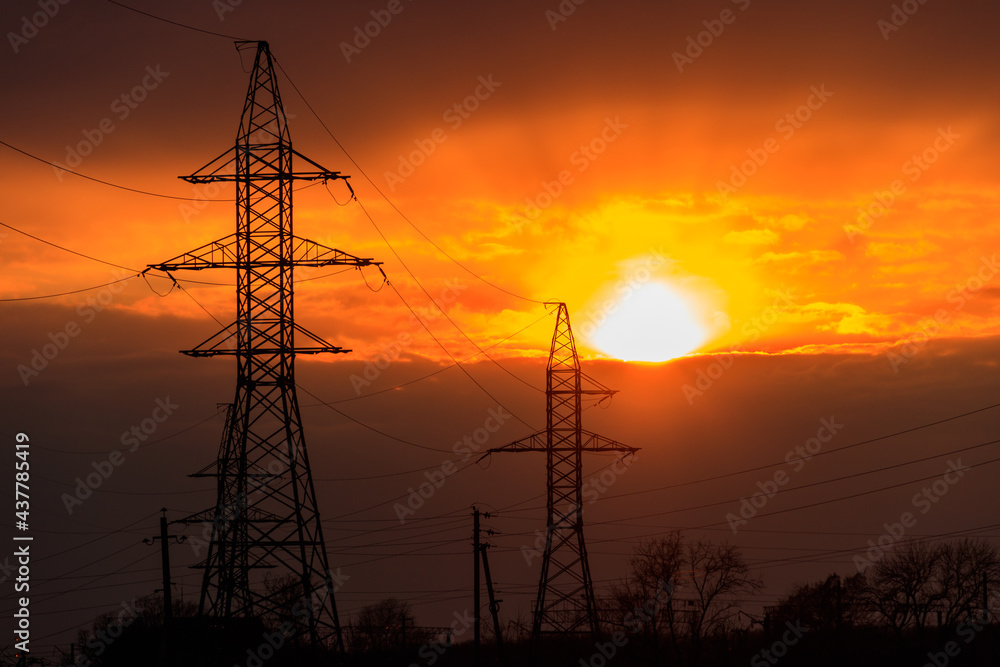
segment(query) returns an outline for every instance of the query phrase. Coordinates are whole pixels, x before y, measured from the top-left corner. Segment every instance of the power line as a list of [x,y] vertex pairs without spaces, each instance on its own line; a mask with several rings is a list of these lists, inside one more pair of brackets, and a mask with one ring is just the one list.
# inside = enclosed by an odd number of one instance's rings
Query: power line
[[34,300],[39,300],[53,298],[81,293],[103,288],[136,278],[138,275],[130,276],[124,278],[90,287],[53,294],[39,295],[27,297],[0,298],[0,302],[14,302]]
[[[37,584],[37,587],[41,587],[53,581],[60,581],[66,578],[70,575],[81,570],[103,561],[107,559],[107,556],[102,556],[94,560],[74,568],[55,577],[41,582]],[[127,550],[140,545],[142,542],[137,541],[123,549],[119,549],[116,553],[122,553]],[[112,573],[100,576],[111,576]],[[96,577],[100,575],[88,575]]]
[[315,394],[296,383],[296,386],[302,391],[343,417],[369,430],[385,437],[406,445],[431,451],[448,453],[452,453],[450,450],[428,446],[413,442],[390,434],[375,427],[365,423],[351,416],[332,405],[324,401]]
[[[385,201],[411,226],[429,243],[448,259],[477,279],[497,290],[519,299],[538,304],[544,304],[545,302],[523,296],[500,286],[488,280],[453,257],[417,227],[375,183],[335,136],[276,58],[275,63],[311,112],[327,133],[345,155]],[[231,35],[203,29],[146,12],[113,0],[106,0],[110,3],[150,18],[193,31],[229,39],[239,42],[248,42],[253,41]],[[199,199],[187,199],[191,201],[214,201]],[[165,195],[155,195],[154,193],[142,192],[156,196],[168,197]],[[98,181],[110,185],[114,185],[103,181]],[[67,169],[71,173],[77,173]]]
[[53,553],[47,556],[35,559],[33,562],[37,563],[54,557],[63,555],[82,547],[87,546],[115,534],[121,533],[134,526],[155,516],[159,512],[153,512],[121,528],[103,534],[98,537],[70,548],[60,550],[58,553]]
[[[933,475],[912,479],[903,482],[849,495],[800,506],[778,510],[764,514],[757,514],[755,518],[761,518],[785,513],[834,503],[880,492],[904,486],[917,482],[940,478],[942,474],[938,473]],[[1000,461],[1000,457],[989,460],[964,466],[963,470],[976,468],[995,463]],[[710,526],[723,525],[728,523],[724,521],[706,524]]]
[[[382,231],[359,199],[355,198],[359,206],[390,250],[419,288],[457,331],[488,359],[503,371],[518,381],[536,391],[542,391],[515,375],[490,356],[474,341],[464,331],[448,314],[442,306],[434,299],[408,266]],[[391,282],[389,285],[408,309],[424,328],[453,361],[458,362],[455,358],[434,335],[429,328],[406,301]],[[534,428],[515,414],[514,417],[530,428]],[[463,369],[467,376],[473,379],[471,375]]]
[[65,247],[31,234],[4,222],[0,222],[0,225],[34,240],[53,247],[68,253],[72,254],[103,264],[116,268],[120,268],[138,274],[139,270],[97,258]]
[[[783,490],[787,491],[811,487],[851,478],[857,477],[949,455],[959,452],[994,444],[1000,440],[993,440],[943,453],[881,468],[852,474],[841,477]],[[914,427],[846,446],[833,451],[840,451],[903,434],[910,433],[921,429],[962,418],[1000,406],[996,404]],[[918,481],[923,481],[940,476],[936,474],[926,477],[912,479],[902,483],[888,486],[852,495],[770,513],[756,515],[762,516],[809,508],[819,505],[831,503],[898,487]],[[594,525],[620,524],[625,521],[699,509],[736,502],[741,499],[731,499],[713,503],[657,513],[622,518],[594,523]],[[672,486],[684,486],[714,479],[742,474],[770,466],[762,466],[725,474],[721,476],[680,484]],[[511,505],[501,510],[505,513],[512,511],[517,505],[522,505],[542,496],[533,497]],[[726,524],[725,521],[686,528],[691,530],[698,529],[704,529]],[[967,466],[968,468],[977,467],[998,461],[1000,458]],[[366,509],[377,507],[409,495],[402,495]],[[521,509],[516,511],[527,511],[542,509],[541,505]],[[622,494],[618,496],[605,496],[598,499],[603,500],[634,494]],[[594,472],[599,472],[614,464],[610,464]],[[527,517],[511,517],[517,519],[529,520]]]
[[[217,412],[190,426],[158,439],[143,443],[136,449],[141,449],[162,443],[195,429],[213,419],[217,418],[221,412]],[[32,446],[49,451],[71,454],[109,454],[117,450],[69,450],[50,447],[38,444]]]
[[[211,202],[226,201],[229,200],[196,198],[182,197],[157,193],[124,186],[108,181],[89,176],[49,161],[0,140],[0,144],[8,148],[24,155],[30,158],[48,165],[60,170],[80,177],[95,182],[119,189],[145,195],[161,198],[185,201]],[[114,0],[106,0],[111,2]]]
[[486,279],[470,269],[449,254],[417,227],[375,183],[335,136],[285,70],[276,59],[277,66],[307,107],[323,128],[344,154],[378,193],[397,213],[427,241],[446,257],[468,273],[484,283],[502,292],[519,299],[529,302],[544,305],[545,302],[529,298],[506,289]]
[[461,371],[485,394],[491,399],[508,411],[512,416],[530,429],[534,429],[534,427],[518,416],[515,412],[505,405],[495,397],[477,380],[470,373],[454,356],[434,334],[427,325],[417,314],[392,283],[388,283],[392,290],[431,337]]
[[[892,433],[821,453],[831,453],[852,448],[956,420],[999,407],[1000,404],[995,404]],[[945,456],[963,451],[982,447],[1000,442],[1000,439],[982,443],[927,457],[854,474],[779,491],[789,491],[848,479]],[[928,476],[855,494],[763,514],[757,514],[755,518],[815,507],[899,487],[919,481],[924,481],[937,478],[939,474]],[[620,525],[625,521],[664,515],[738,502],[740,498],[644,515],[626,517],[593,523],[593,525]],[[771,464],[732,472],[717,476],[669,486],[664,488],[674,488],[733,476],[771,467],[778,464]],[[726,521],[696,526],[683,527],[686,530],[702,530],[727,525]],[[634,492],[615,496],[604,496],[596,500],[604,500],[635,495],[642,492]],[[999,458],[967,466],[965,468],[973,468],[997,462]],[[540,507],[528,507],[516,511],[526,511],[540,509]],[[527,517],[507,517],[520,520],[531,520]],[[505,512],[510,512],[513,508],[507,508]],[[650,535],[662,534],[661,531]],[[663,489],[651,489],[646,492]],[[523,501],[519,505],[529,501]]]
[[[382,502],[377,503],[373,505],[328,519],[323,522],[341,520],[347,517],[353,516],[388,504],[403,498],[409,497],[412,493],[410,490],[406,492]],[[453,477],[475,465],[475,462],[470,462],[469,464],[458,469],[448,477]]]
[[[455,362],[430,373],[413,379],[391,387],[363,394],[353,397],[329,401],[326,403],[338,404],[362,399],[397,390],[404,387],[434,376],[456,367],[461,363],[468,362],[481,354],[477,352],[461,360],[461,362]],[[540,322],[548,317],[550,313],[546,314],[529,324],[515,332],[482,349],[488,350],[512,339]],[[301,406],[305,408],[322,406],[323,403]]]
[[220,326],[224,329],[226,328],[226,325],[216,317],[202,304],[186,289],[182,286],[178,284],[178,286],[183,293],[187,296],[207,314]]
[[[343,417],[361,426],[378,434],[406,445],[426,450],[451,453],[451,450],[432,447],[413,442],[390,434],[375,427],[365,423],[349,415],[331,404],[324,401],[316,395],[300,385],[296,382],[296,387],[316,400],[321,404],[327,407]],[[186,294],[203,310],[214,320],[222,326],[221,321],[196,299],[189,291],[182,288],[182,291]]]
[[[862,546],[847,549],[833,550],[818,554],[814,554],[810,556],[801,556],[761,561],[753,565],[759,569],[766,569],[792,563],[800,563],[815,562],[810,558],[819,557],[825,558],[827,557],[862,552],[868,549],[870,545],[866,544]],[[930,542],[939,541],[965,534],[966,535],[995,528],[1000,524],[993,524],[974,528],[964,529],[922,537],[910,537],[893,542],[893,547],[919,542]]]
[[789,459],[690,481],[653,488],[614,495],[603,496],[601,500],[607,500],[627,497],[688,486],[708,482],[759,471],[798,461],[802,461],[847,450],[914,432],[960,419],[1000,407],[1000,403],[995,403],[984,407],[884,435],[853,443],[837,448],[824,450],[814,454],[792,459]]
[[[941,472],[936,474],[907,480],[902,482],[848,495],[807,504],[754,515],[755,519],[826,505],[909,485],[916,482],[925,481],[941,477]],[[622,518],[618,521],[625,521],[648,518],[690,511],[739,502],[740,498],[739,498],[653,513]],[[728,525],[727,520],[685,528],[691,530],[698,530],[710,527]],[[965,466],[961,470],[976,468],[1000,461],[1000,457]],[[776,493],[801,489],[810,486],[816,486],[828,482],[819,482],[794,488],[780,490]],[[867,474],[878,471],[870,471],[826,481],[838,481]],[[594,522],[594,525],[617,523],[617,521],[609,520],[600,522]],[[992,444],[998,441],[983,444]]]
[[356,477],[328,478],[314,478],[314,481],[321,482],[336,482],[359,481],[368,481],[378,479],[382,479],[406,475],[441,468],[441,463],[435,465],[398,472]]
[[236,41],[252,41],[226,34],[195,27],[188,24],[175,21],[143,11],[114,0],[107,0],[107,2],[128,10],[150,18],[170,24],[175,26],[210,35],[224,38]]

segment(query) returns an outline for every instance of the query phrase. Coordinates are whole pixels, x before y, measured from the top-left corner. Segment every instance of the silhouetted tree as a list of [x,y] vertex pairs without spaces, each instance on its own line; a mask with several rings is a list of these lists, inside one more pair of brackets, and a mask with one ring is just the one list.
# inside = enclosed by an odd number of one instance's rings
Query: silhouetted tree
[[697,543],[687,545],[686,559],[690,572],[689,580],[694,592],[694,602],[689,631],[695,665],[699,662],[704,641],[711,636],[726,637],[739,610],[741,596],[755,592],[764,585],[761,580],[750,575],[749,567],[738,548],[727,544],[717,544],[700,539]]
[[401,648],[403,625],[413,626],[413,617],[408,604],[391,597],[363,607],[358,613],[351,624],[349,635],[349,647],[351,651],[360,653],[381,652]]
[[866,571],[866,589],[865,600],[875,614],[875,620],[892,629],[900,643],[905,645],[907,631],[913,630],[919,644],[922,640],[927,624],[934,607],[943,598],[936,577],[939,567],[939,550],[924,542],[909,542],[876,563]]
[[684,550],[680,533],[676,531],[664,537],[641,542],[630,559],[630,571],[626,578],[612,585],[611,594],[620,616],[620,621],[629,632],[637,633],[653,645],[655,654],[659,652],[660,637],[665,634],[670,640],[675,652],[679,655],[682,631],[678,617],[680,613],[672,603],[672,596],[684,565]]
[[901,644],[905,645],[907,632],[913,632],[918,650],[923,648],[927,628],[940,612],[942,628],[953,628],[960,622],[977,614],[982,592],[982,579],[986,575],[988,588],[996,589],[1000,583],[1000,557],[997,547],[987,542],[966,539],[959,541],[938,543],[912,542],[906,544],[877,563],[866,572],[866,600],[874,611],[876,620],[891,628]]
[[845,579],[836,574],[829,575],[825,580],[811,584],[797,585],[790,594],[779,601],[772,620],[779,624],[784,621],[800,621],[811,629],[833,629],[837,627],[850,627],[866,623],[870,615],[865,605],[866,578],[861,572]]
[[[74,664],[80,666],[92,666],[97,667],[139,664],[135,661],[147,660],[156,654],[164,618],[163,599],[161,595],[152,595],[141,598],[125,601],[114,611],[100,615],[94,621],[90,630],[79,630],[77,638],[77,651]],[[194,617],[197,612],[197,605],[176,600],[172,604],[173,618],[177,620]],[[155,639],[150,647],[151,638]]]
[[1000,552],[994,544],[967,538],[960,541],[947,542],[939,545],[937,562],[938,568],[937,576],[942,602],[942,625],[952,629],[963,620],[973,616],[981,616],[982,589],[984,576],[988,590],[1000,588]]
[[762,587],[760,580],[750,575],[749,567],[736,547],[703,540],[693,543],[685,543],[680,533],[674,532],[666,536],[640,545],[631,559],[629,575],[613,588],[613,594],[624,624],[640,631],[657,646],[661,635],[668,636],[679,661],[683,662],[682,641],[687,640],[690,645],[694,665],[700,661],[705,641],[712,637],[727,637],[739,609],[741,597]]

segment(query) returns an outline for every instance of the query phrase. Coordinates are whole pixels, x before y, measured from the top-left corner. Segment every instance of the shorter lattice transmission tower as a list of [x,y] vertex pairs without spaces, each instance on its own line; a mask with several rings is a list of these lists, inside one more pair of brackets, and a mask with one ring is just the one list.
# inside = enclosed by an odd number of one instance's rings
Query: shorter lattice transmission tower
[[533,614],[532,641],[537,641],[542,634],[599,634],[599,624],[583,529],[582,491],[583,481],[582,452],[617,452],[632,455],[638,450],[583,429],[581,417],[583,396],[611,397],[615,392],[582,373],[566,304],[558,302],[558,311],[547,368],[546,398],[547,402],[547,425],[545,430],[488,452],[544,452],[546,457],[547,501],[547,526],[540,578]]

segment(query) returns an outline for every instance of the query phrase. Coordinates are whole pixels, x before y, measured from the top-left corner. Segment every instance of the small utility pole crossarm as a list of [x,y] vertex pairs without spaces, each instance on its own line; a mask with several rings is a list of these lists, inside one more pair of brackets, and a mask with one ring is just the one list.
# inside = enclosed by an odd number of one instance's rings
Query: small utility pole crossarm
[[[583,532],[582,507],[582,452],[619,452],[630,455],[639,450],[582,429],[582,395],[612,395],[616,392],[585,376],[581,371],[566,304],[558,302],[557,320],[547,368],[547,429],[485,453],[536,451],[546,453],[547,505],[547,530],[538,590],[533,617],[532,642],[537,641],[541,634],[573,634],[587,631],[595,638],[599,632],[595,598]],[[584,379],[590,386],[584,389]]]

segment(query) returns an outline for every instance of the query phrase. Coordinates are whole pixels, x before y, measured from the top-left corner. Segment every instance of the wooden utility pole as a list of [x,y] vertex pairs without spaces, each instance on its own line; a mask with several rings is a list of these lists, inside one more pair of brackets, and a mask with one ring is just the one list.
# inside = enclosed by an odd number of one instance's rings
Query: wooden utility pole
[[480,513],[477,507],[473,506],[474,530],[474,577],[473,582],[474,592],[474,666],[479,667],[480,663],[481,637],[481,615],[480,611],[481,605],[480,597],[481,593],[480,576]]
[[[486,578],[489,600],[489,606],[492,618],[498,658],[501,665],[505,664],[503,652],[503,642],[502,631],[499,620],[499,604],[501,601],[496,598],[493,582],[491,575],[488,561],[487,550],[491,546],[488,542],[481,545],[483,567]],[[492,535],[493,531],[489,529],[488,534]],[[489,513],[487,513],[485,518],[489,518]]]
[[145,539],[144,542],[151,545],[158,539],[161,543],[161,561],[164,611],[164,628],[172,624],[172,608],[171,581],[169,557],[169,539],[176,538],[179,542],[184,540],[184,536],[168,535],[168,525],[166,517],[166,508],[160,509],[163,514],[160,518],[160,535]]

